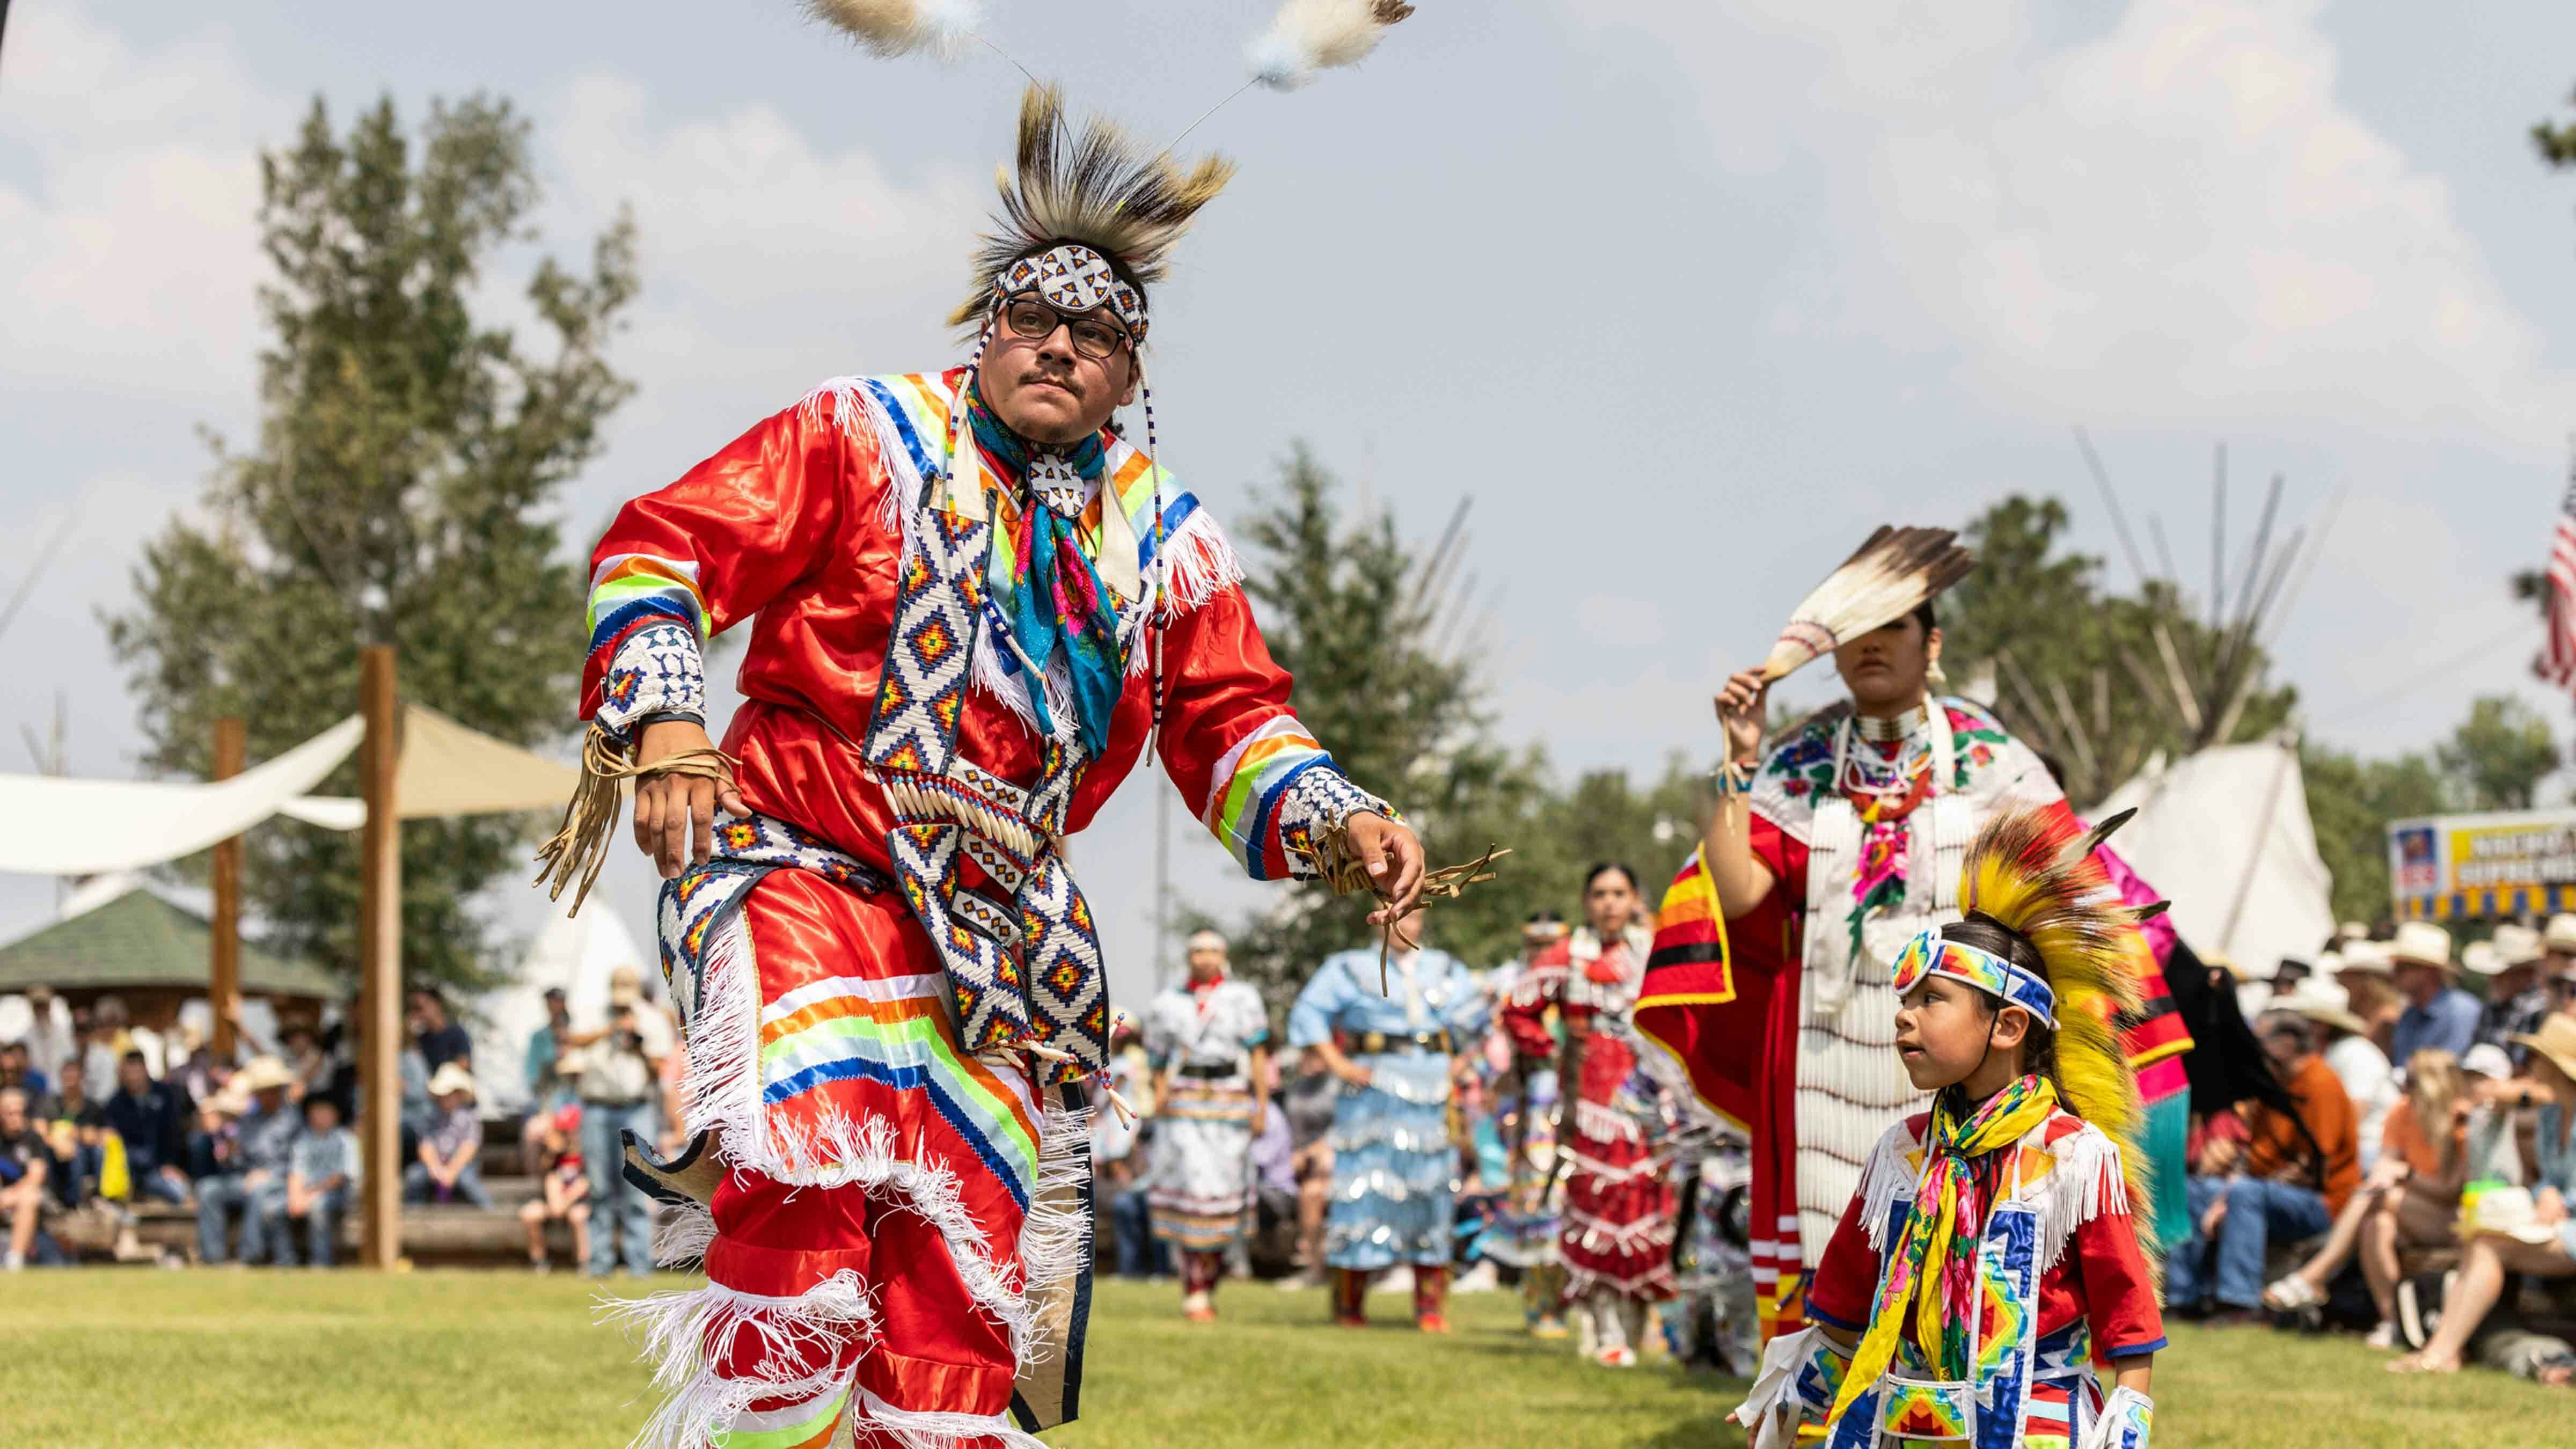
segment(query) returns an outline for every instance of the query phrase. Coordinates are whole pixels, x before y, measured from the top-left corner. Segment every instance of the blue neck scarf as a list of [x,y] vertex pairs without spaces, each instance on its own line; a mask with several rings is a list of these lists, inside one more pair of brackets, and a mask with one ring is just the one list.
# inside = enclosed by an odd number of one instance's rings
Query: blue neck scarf
[[1006,579],[994,580],[996,601],[1021,654],[1021,668],[1038,676],[1024,681],[1040,730],[1052,734],[1057,726],[1046,696],[1043,676],[1060,653],[1067,666],[1076,737],[1094,757],[1106,753],[1110,723],[1125,686],[1115,615],[1090,557],[1084,553],[1076,536],[1085,490],[1071,486],[1041,493],[1032,485],[1031,472],[1105,486],[1105,448],[1097,433],[1059,453],[1037,453],[990,412],[977,391],[970,391],[966,405],[976,441],[999,474],[1019,487],[1021,507],[1009,539],[1013,549]]

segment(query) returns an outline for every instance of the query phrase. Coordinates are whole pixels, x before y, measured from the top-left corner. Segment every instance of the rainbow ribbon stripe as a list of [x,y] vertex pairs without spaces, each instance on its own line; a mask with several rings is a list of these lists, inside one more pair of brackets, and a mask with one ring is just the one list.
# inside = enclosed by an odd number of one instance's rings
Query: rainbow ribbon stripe
[[1910,939],[1893,964],[1892,985],[1899,997],[1908,994],[1927,976],[1938,975],[1958,980],[2010,1004],[2021,1006],[2043,1024],[2055,1027],[2053,989],[2041,978],[2001,957],[1965,943],[1946,941],[1937,927]]
[[1282,879],[1293,873],[1288,844],[1281,826],[1282,809],[1299,778],[1315,767],[1331,768],[1330,756],[1293,716],[1281,713],[1236,743],[1218,762],[1211,774],[1209,799],[1201,813],[1204,824],[1255,879]]
[[694,562],[638,553],[609,555],[594,572],[589,599],[590,663],[593,674],[604,675],[619,645],[638,628],[670,619],[691,628],[701,642],[709,635],[708,613],[699,586],[699,566]]

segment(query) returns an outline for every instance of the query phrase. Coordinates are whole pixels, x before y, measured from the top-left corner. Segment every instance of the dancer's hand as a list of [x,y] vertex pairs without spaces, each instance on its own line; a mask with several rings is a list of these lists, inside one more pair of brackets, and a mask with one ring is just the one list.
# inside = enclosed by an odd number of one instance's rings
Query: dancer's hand
[[1370,924],[1381,926],[1410,914],[1419,905],[1426,857],[1412,828],[1374,813],[1351,814],[1344,827],[1351,851],[1367,866],[1371,888],[1383,904],[1368,917]]
[[1730,677],[1714,701],[1717,716],[1726,736],[1730,761],[1754,757],[1760,749],[1767,721],[1767,692],[1770,684],[1757,669],[1738,672]]
[[1368,1089],[1373,1083],[1373,1072],[1366,1065],[1344,1058],[1332,1066],[1333,1075],[1343,1083],[1357,1089]]
[[[633,830],[638,849],[654,859],[661,878],[676,879],[689,864],[703,864],[712,853],[714,809],[719,806],[738,818],[752,814],[729,777],[721,782],[694,775],[661,774],[638,777],[635,790]],[[636,756],[638,765],[649,765],[695,750],[714,748],[702,725],[684,719],[648,724],[640,734]]]

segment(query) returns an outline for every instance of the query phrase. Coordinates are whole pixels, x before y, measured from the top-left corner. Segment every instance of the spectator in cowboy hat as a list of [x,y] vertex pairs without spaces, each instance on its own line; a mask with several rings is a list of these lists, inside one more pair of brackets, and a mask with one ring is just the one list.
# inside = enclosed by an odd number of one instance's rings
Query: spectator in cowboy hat
[[2446,929],[2427,921],[2407,921],[2400,925],[2388,947],[2396,987],[2409,1003],[2396,1022],[2388,1054],[2393,1061],[2410,1060],[2416,1051],[2431,1048],[2446,1051],[2456,1059],[2472,1046],[2483,1010],[2476,998],[2456,985],[2452,937]]
[[451,1060],[434,1071],[428,1085],[436,1112],[419,1145],[416,1159],[405,1171],[405,1196],[411,1201],[445,1203],[460,1199],[475,1208],[489,1209],[494,1205],[480,1178],[479,1157],[483,1127],[474,1104],[474,1085],[470,1070],[460,1061]]
[[2388,1058],[2368,1036],[2366,1023],[2348,1008],[2348,992],[2333,982],[2311,979],[2297,991],[2274,1000],[2273,1009],[2294,1011],[2318,1027],[2320,1053],[2343,1086],[2354,1110],[2357,1147],[2362,1171],[2371,1171],[2379,1158],[2385,1121],[2402,1096],[2396,1074]]
[[264,1230],[268,1221],[282,1211],[294,1141],[300,1129],[300,1117],[286,1101],[295,1076],[280,1058],[265,1055],[254,1058],[230,1078],[216,1105],[235,1116],[231,1150],[223,1172],[197,1183],[200,1261],[209,1265],[225,1262],[228,1220],[237,1215],[240,1220],[240,1259],[245,1263],[259,1262],[270,1254]]
[[2502,1296],[2510,1273],[2524,1273],[2554,1279],[2576,1276],[2576,1215],[2569,1210],[2576,1197],[2576,1018],[2554,1014],[2536,1031],[2515,1039],[2530,1050],[2530,1069],[2549,1094],[2539,1111],[2537,1159],[2530,1183],[2530,1221],[2506,1232],[2481,1231],[2471,1239],[2458,1272],[2443,1297],[2439,1324],[2420,1352],[2390,1363],[2390,1371],[2447,1373],[2459,1369],[2462,1351]]
[[2363,939],[2348,940],[2341,949],[2333,979],[2347,990],[2349,1009],[2365,1023],[2369,1037],[2386,1052],[2393,1037],[2394,1024],[2406,1005],[2393,984],[2393,968],[2389,960],[2387,944]]
[[[2487,1003],[2477,1038],[2478,1043],[2505,1046],[2510,1037],[2534,1031],[2551,1008],[2550,994],[2540,975],[2546,956],[2542,932],[2511,922],[2498,926],[2491,941],[2491,950],[2479,961],[2469,962],[2473,971],[2485,966]],[[2518,1052],[2509,1049],[2508,1056],[2519,1063]]]

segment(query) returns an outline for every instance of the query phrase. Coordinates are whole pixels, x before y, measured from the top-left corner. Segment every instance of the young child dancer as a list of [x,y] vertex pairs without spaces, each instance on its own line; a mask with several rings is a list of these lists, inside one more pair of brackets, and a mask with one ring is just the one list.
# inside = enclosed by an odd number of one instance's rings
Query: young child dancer
[[[2117,906],[2094,849],[2127,815],[2084,833],[2062,811],[2002,814],[1982,830],[1966,855],[1960,897],[1966,918],[1918,935],[1895,960],[1895,1046],[1914,1086],[1934,1093],[1930,1112],[1909,1117],[1879,1140],[1817,1271],[1806,1309],[1814,1327],[1772,1343],[1748,1401],[1734,1412],[1756,1449],[1787,1449],[1803,1426],[1825,1425],[1831,1449],[1887,1449],[1920,1441],[1952,1441],[1986,1449],[2147,1449],[2153,1407],[2148,1396],[2153,1354],[2164,1345],[2148,1215],[2127,1176],[2125,1140],[2139,1118],[2136,1085],[2118,1046],[2115,1017],[2138,998],[2122,960],[2123,934],[2163,908]],[[2106,1396],[2097,1365],[2106,1365],[2115,1385]]]

